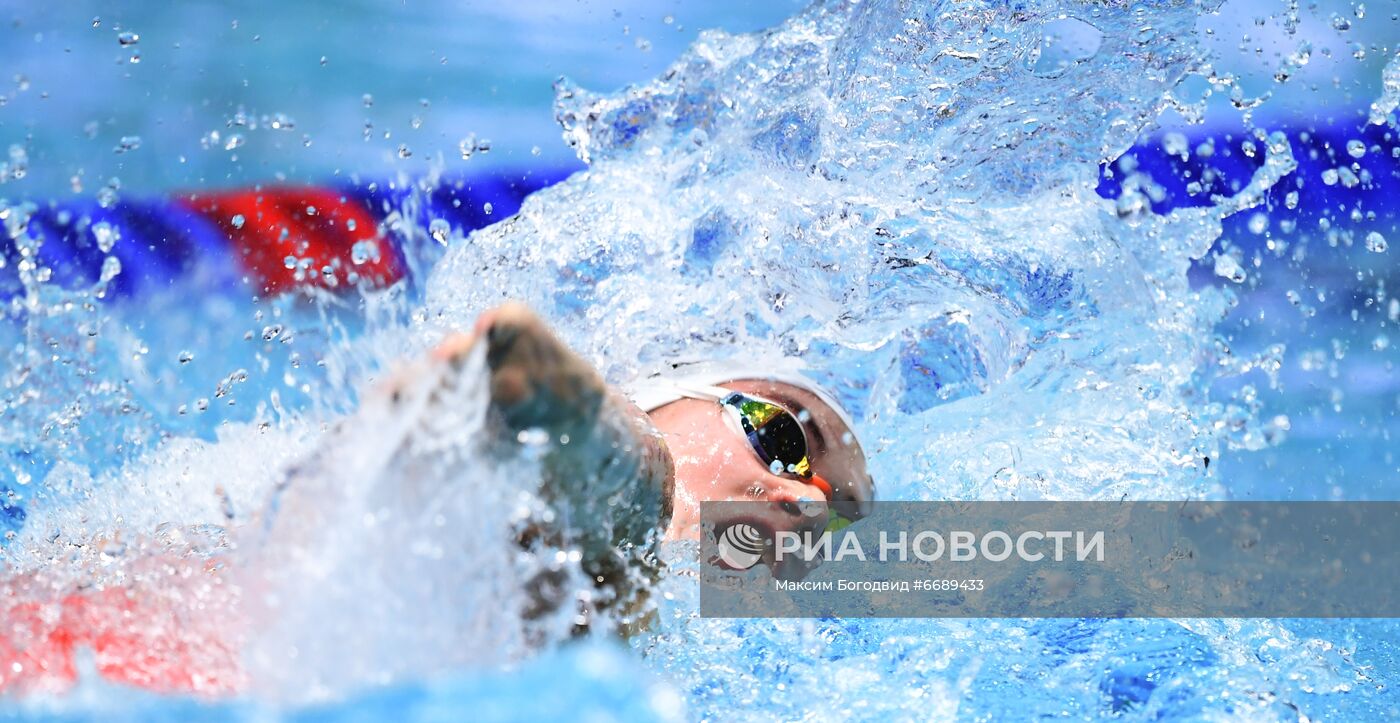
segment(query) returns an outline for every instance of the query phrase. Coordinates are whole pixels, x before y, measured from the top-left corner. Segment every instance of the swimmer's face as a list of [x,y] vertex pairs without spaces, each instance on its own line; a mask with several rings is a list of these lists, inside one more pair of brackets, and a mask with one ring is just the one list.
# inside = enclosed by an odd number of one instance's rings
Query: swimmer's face
[[[725,419],[723,407],[714,402],[684,398],[651,412],[651,418],[665,436],[675,464],[675,487],[672,516],[667,539],[700,539],[700,503],[706,501],[741,501],[768,502],[764,522],[776,531],[819,532],[828,524],[828,506],[823,490],[809,482],[791,476],[774,474],[755,454],[746,439]],[[834,506],[846,516],[855,518],[857,504],[870,500],[873,489],[863,453],[853,434],[837,414],[811,392],[779,382],[742,380],[720,385],[727,389],[750,393],[778,403],[804,421],[812,471],[833,485]]]

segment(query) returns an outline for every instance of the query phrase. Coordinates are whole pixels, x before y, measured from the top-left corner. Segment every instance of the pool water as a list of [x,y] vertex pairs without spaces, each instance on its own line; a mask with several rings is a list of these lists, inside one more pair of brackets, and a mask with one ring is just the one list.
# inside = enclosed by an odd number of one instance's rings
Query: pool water
[[[819,1],[763,33],[704,32],[650,79],[608,94],[567,79],[556,84],[555,118],[585,169],[526,198],[515,215],[473,232],[454,224],[441,245],[424,233],[445,213],[417,181],[451,169],[365,159],[366,176],[337,180],[361,188],[376,178],[406,190],[392,232],[416,271],[393,289],[269,298],[180,276],[164,287],[111,299],[102,284],[64,283],[18,264],[5,347],[11,356],[3,419],[11,536],[0,553],[12,570],[98,585],[130,582],[162,524],[210,532],[191,549],[253,571],[233,579],[262,594],[247,607],[247,688],[231,701],[164,697],[111,685],[82,660],[76,689],[6,700],[14,718],[437,718],[612,717],[622,719],[1021,718],[1368,719],[1395,715],[1396,625],[1390,620],[722,620],[697,617],[694,547],[671,546],[654,628],[624,645],[600,638],[532,653],[518,635],[519,584],[530,571],[492,524],[533,501],[530,459],[501,464],[471,453],[472,403],[434,423],[427,440],[467,452],[419,481],[363,463],[383,429],[351,424],[340,455],[309,456],[328,439],[323,424],[356,407],[370,381],[505,298],[525,299],[615,383],[689,359],[730,359],[754,366],[796,356],[855,413],[882,499],[1391,499],[1398,472],[1391,443],[1400,402],[1390,337],[1400,311],[1389,285],[1400,151],[1392,87],[1400,62],[1386,8],[1201,5],[1182,1],[1129,8],[1067,2],[932,4],[926,7]],[[226,550],[214,529],[257,521],[283,468],[313,459],[314,507],[255,543]],[[298,171],[221,161],[155,179],[150,193]],[[1269,72],[1224,70],[1221,34],[1227,47],[1269,45]],[[1308,86],[1314,55],[1321,66],[1352,57],[1343,91]],[[46,189],[65,163],[33,153],[35,187]],[[552,156],[519,154],[516,167],[575,168]],[[76,553],[69,542],[100,536],[126,544]],[[6,206],[12,236],[24,236],[23,208]],[[1327,115],[1299,113],[1309,98],[1328,105]],[[374,142],[404,161],[396,137]],[[162,149],[141,163],[175,164]],[[314,143],[294,158],[325,158]]]

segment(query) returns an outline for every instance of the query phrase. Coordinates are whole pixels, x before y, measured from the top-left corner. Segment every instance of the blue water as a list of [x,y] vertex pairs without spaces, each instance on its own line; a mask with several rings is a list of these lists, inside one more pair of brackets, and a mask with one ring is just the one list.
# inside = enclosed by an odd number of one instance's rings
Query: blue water
[[[6,552],[17,565],[42,555],[50,529],[151,529],[164,520],[198,523],[220,514],[204,496],[214,469],[238,513],[254,508],[272,472],[311,444],[316,423],[350,408],[364,379],[506,296],[529,300],[615,382],[682,358],[801,356],[856,412],[883,499],[1171,499],[1198,495],[1247,499],[1393,499],[1400,471],[1392,451],[1400,393],[1395,374],[1392,250],[1368,249],[1370,233],[1397,242],[1397,116],[1368,121],[1396,35],[1386,8],[1232,6],[1217,16],[1187,3],[1125,9],[1075,3],[935,4],[906,18],[888,5],[819,3],[767,35],[702,34],[693,48],[639,48],[630,24],[604,10],[602,25],[629,24],[628,45],[654,67],[560,84],[557,114],[567,141],[535,157],[514,138],[514,161],[563,168],[565,147],[589,162],[586,171],[529,199],[519,216],[451,244],[409,292],[319,304],[210,293],[192,306],[188,286],[116,306],[55,289],[15,318],[7,346],[30,372],[7,378],[5,429],[10,469],[40,472],[10,485],[28,512]],[[268,714],[321,719],[498,717],[971,719],[1100,718],[1343,720],[1394,717],[1397,631],[1393,621],[1199,620],[707,620],[694,617],[691,550],[676,548],[654,630],[624,646],[602,640],[518,658],[483,643],[474,625],[433,645],[402,619],[343,655],[264,672],[248,699],[214,705],[115,690],[92,678],[66,697],[6,702],[13,717],[249,719]],[[269,139],[255,162],[194,159],[200,136],[143,130],[121,193],[202,185],[416,169],[394,160],[407,117],[361,154],[364,106],[340,113],[296,105],[297,122],[339,129],[309,147]],[[455,581],[451,570],[369,544],[339,587],[290,611],[312,652],[350,617],[327,602],[381,594],[400,603],[423,601],[388,588],[401,572]],[[21,195],[57,195],[75,172],[61,142],[71,130],[36,140]],[[239,63],[166,61],[177,76],[213,68],[270,81],[293,53],[255,48]],[[289,701],[277,676],[328,686],[321,702]],[[445,600],[480,625],[492,599],[464,591]],[[265,114],[312,96],[274,86],[253,112]],[[173,18],[194,48],[230,34]],[[209,90],[163,97],[157,107],[174,118]],[[417,147],[409,160],[457,145],[454,133]],[[351,542],[329,535],[308,545],[329,555]],[[641,84],[610,95],[582,90],[624,81]],[[425,52],[422,86],[442,82]],[[679,9],[660,28],[698,24]],[[264,338],[272,324],[294,333],[292,342]],[[132,113],[130,101],[110,97],[102,107]],[[80,31],[60,22],[43,43]],[[143,36],[141,67],[159,57]]]

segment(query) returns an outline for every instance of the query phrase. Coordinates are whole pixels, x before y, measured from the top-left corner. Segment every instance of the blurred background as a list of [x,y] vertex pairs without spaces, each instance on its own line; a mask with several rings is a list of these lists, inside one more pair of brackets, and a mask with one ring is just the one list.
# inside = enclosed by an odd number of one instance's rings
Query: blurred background
[[[0,195],[59,197],[83,188],[90,192],[116,176],[132,192],[152,193],[178,188],[238,185],[277,179],[318,182],[352,173],[380,177],[425,173],[430,167],[482,169],[578,166],[552,118],[553,82],[563,73],[594,90],[609,90],[656,76],[706,27],[745,33],[774,25],[805,5],[800,2],[551,2],[540,0],[507,3],[347,2],[197,2],[174,3],[4,3],[0,48],[6,71],[0,113],[0,143],[25,150],[30,171],[22,186],[0,187]],[[464,139],[472,157],[463,160]]]
[[[111,3],[83,0],[58,3],[7,2],[0,6],[0,52],[6,69],[0,83],[0,143],[29,157],[25,183],[0,186],[0,195],[57,198],[119,179],[124,189],[143,193],[274,180],[319,181],[346,174],[377,176],[424,173],[432,164],[477,169],[577,166],[552,117],[553,81],[566,74],[589,90],[606,91],[651,78],[667,66],[705,28],[747,33],[772,26],[806,5],[798,0],[678,2],[524,1],[507,3],[351,2],[249,2]],[[1349,117],[1375,97],[1385,46],[1400,36],[1395,2],[1335,2],[1311,3],[1300,16],[1299,34],[1314,45],[1310,60],[1291,82],[1311,92],[1290,92],[1263,105],[1260,121],[1327,122]],[[1281,59],[1295,52],[1298,40],[1267,19],[1283,5],[1265,0],[1238,0],[1202,24],[1223,73],[1237,74],[1248,97],[1269,92]],[[1233,121],[1234,115],[1208,114],[1207,119]],[[1227,94],[1216,94],[1212,103],[1227,103]],[[464,139],[472,157],[462,159]]]

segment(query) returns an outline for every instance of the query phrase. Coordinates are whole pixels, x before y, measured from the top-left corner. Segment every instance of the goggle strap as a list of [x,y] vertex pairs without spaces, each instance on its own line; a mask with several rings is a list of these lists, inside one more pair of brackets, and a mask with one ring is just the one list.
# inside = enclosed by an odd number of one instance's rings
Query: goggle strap
[[732,391],[721,387],[705,385],[695,385],[683,383],[677,383],[673,386],[676,392],[684,397],[706,401],[718,402],[733,393]]

